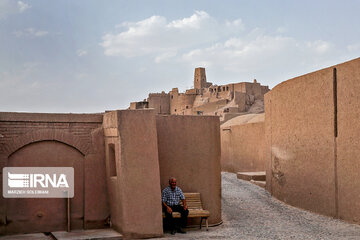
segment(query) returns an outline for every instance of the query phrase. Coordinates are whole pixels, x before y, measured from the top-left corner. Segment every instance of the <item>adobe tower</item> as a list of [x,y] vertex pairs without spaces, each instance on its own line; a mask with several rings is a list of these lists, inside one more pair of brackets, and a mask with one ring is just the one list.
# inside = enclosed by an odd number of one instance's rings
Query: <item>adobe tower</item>
[[197,89],[201,90],[202,88],[206,88],[207,83],[206,79],[205,68],[202,68],[198,67],[200,68],[195,68],[194,79],[194,88]]

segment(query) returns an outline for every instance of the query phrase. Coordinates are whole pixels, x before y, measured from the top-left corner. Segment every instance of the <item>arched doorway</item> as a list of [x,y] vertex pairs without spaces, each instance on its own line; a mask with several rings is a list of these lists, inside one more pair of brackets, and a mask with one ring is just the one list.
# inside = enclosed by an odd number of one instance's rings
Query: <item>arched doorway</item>
[[[39,141],[24,146],[9,156],[7,167],[74,167],[75,195],[70,201],[71,219],[71,229],[83,229],[84,219],[84,155],[74,148],[58,141]],[[10,199],[6,199],[6,212],[7,226],[6,224],[7,233],[17,233],[21,232],[25,233],[34,232],[47,232],[63,230],[67,230],[67,199],[55,198],[34,198]]]

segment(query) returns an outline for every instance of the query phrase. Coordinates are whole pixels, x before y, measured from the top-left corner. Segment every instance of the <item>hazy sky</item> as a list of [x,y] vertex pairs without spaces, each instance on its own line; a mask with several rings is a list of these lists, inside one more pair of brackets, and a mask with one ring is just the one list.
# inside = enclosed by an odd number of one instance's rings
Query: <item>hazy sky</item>
[[304,0],[300,1],[290,0],[277,1],[263,0],[234,1],[226,0],[219,1],[201,0],[130,0],[126,1],[94,0],[21,0],[0,0],[0,111],[53,112],[101,112],[106,110],[127,108],[130,102],[143,100],[151,92],[167,92],[177,86],[181,92],[193,86],[194,67],[205,67],[208,81],[219,85],[234,82],[253,81],[254,77],[263,85],[272,87],[290,78],[355,58],[360,57],[360,1]]

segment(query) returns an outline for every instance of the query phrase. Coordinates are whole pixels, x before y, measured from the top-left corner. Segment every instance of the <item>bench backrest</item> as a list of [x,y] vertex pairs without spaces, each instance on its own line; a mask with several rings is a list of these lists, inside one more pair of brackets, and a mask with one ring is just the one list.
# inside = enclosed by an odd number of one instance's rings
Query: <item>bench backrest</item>
[[[189,209],[203,209],[201,200],[200,195],[200,193],[184,193],[186,201],[187,204]],[[181,204],[182,206],[182,201]]]

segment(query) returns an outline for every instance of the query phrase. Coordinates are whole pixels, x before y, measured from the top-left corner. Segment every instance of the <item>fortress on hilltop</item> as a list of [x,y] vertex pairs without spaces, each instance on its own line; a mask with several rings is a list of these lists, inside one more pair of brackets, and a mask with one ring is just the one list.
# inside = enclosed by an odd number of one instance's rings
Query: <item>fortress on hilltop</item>
[[178,88],[174,88],[168,93],[150,93],[146,101],[134,102],[130,103],[130,109],[137,109],[154,108],[158,114],[179,115],[213,115],[220,116],[220,120],[224,122],[237,116],[249,113],[259,113],[264,112],[264,94],[269,91],[269,86],[263,86],[255,80],[252,83],[248,82],[233,83],[224,85],[214,85],[207,81],[205,70],[205,68],[196,68],[194,75],[194,88],[186,90],[185,93],[180,93]]

